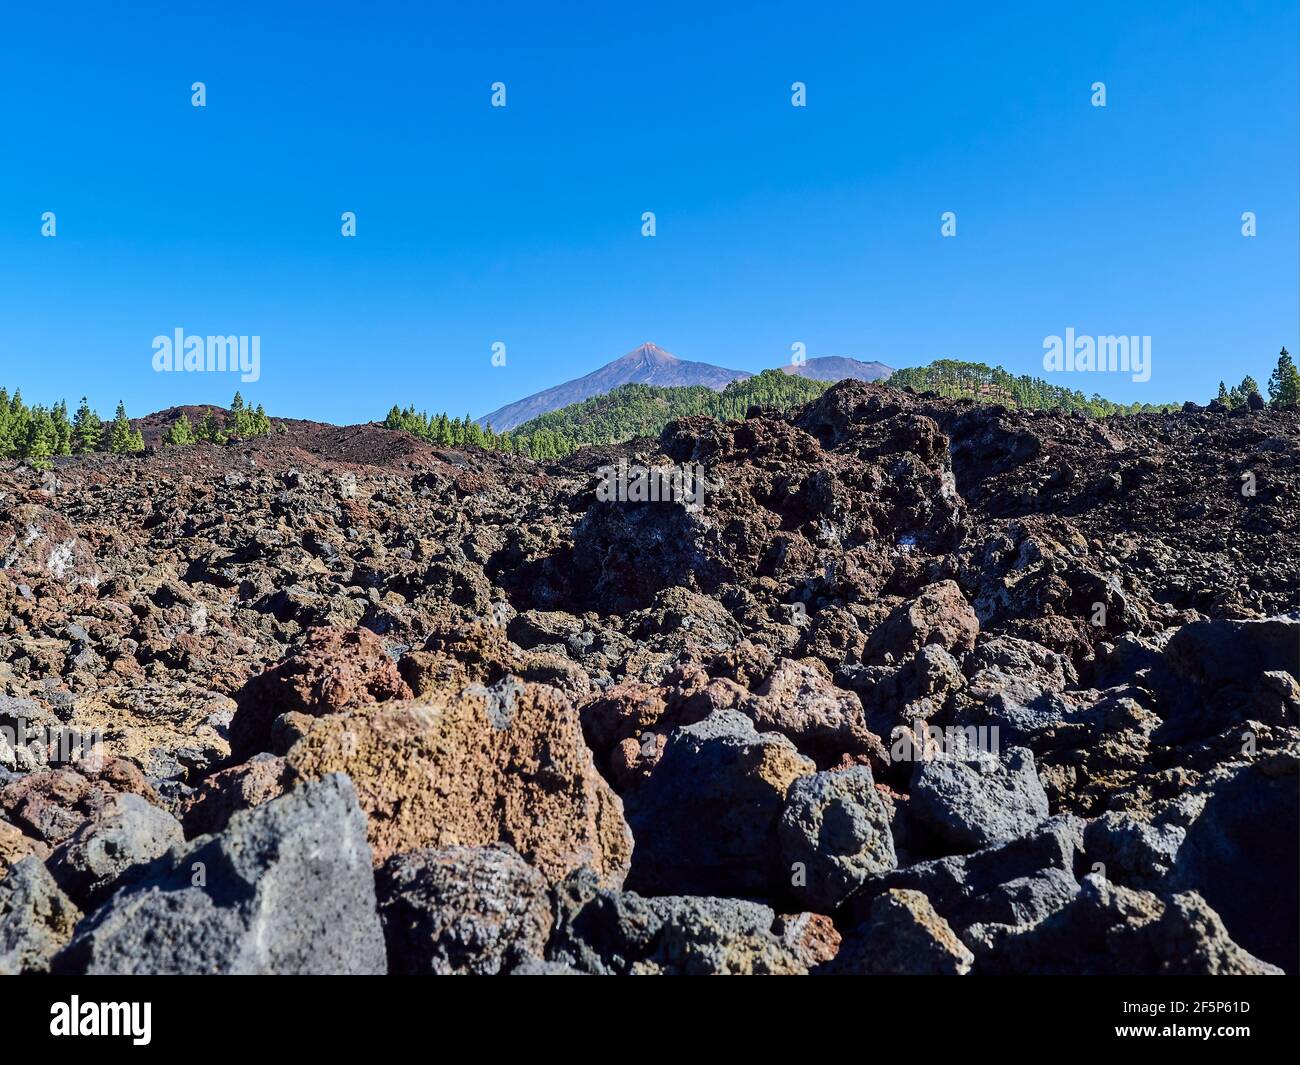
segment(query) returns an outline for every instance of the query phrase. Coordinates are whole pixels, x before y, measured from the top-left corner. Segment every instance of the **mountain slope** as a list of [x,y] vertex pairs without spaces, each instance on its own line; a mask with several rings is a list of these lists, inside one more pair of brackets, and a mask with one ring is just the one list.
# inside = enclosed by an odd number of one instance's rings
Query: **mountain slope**
[[549,413],[520,425],[510,433],[512,446],[536,457],[560,457],[584,445],[613,443],[644,435],[657,437],[669,421],[691,415],[705,415],[722,420],[743,418],[751,406],[783,411],[819,397],[830,385],[768,370],[755,376],[731,382],[720,392],[702,386],[663,387],[632,384],[621,386],[611,392]]
[[611,391],[619,386],[636,383],[666,387],[704,386],[719,392],[731,381],[745,379],[753,375],[746,372],[727,369],[704,363],[682,360],[651,343],[646,343],[629,353],[582,377],[553,387],[504,406],[477,420],[480,425],[491,425],[497,432],[509,430],[541,415]]
[[837,356],[810,357],[802,366],[788,365],[782,367],[785,373],[802,377],[812,380],[835,382],[847,379],[867,381],[879,381],[887,378],[894,372],[892,368],[878,361],[865,362],[854,358]]

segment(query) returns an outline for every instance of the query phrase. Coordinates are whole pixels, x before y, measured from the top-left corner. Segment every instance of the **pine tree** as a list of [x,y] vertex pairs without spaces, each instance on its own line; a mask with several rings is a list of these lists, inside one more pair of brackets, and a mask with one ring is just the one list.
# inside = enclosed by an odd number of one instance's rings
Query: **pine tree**
[[182,446],[194,443],[196,439],[192,426],[186,414],[182,413],[168,428],[163,439],[165,445]]
[[110,452],[117,454],[126,454],[138,452],[143,450],[143,443],[141,433],[137,430],[133,431],[123,402],[119,401],[110,432]]
[[72,455],[72,426],[68,416],[67,404],[62,400],[51,409],[51,415],[55,436],[55,446],[54,455]]
[[226,443],[226,436],[216,418],[214,411],[210,407],[199,427],[195,432],[195,440],[217,444]]
[[79,454],[99,450],[103,442],[103,425],[101,419],[88,405],[87,399],[83,396],[79,407],[74,417],[72,445],[73,452]]
[[1268,388],[1271,405],[1278,408],[1300,404],[1300,373],[1287,349],[1282,347],[1277,364],[1269,379]]
[[14,456],[14,444],[11,427],[10,402],[7,390],[0,387],[0,458],[9,458]]
[[46,459],[55,454],[58,442],[57,433],[53,417],[45,408],[39,406],[32,409],[27,424],[26,438],[20,442],[19,457],[41,460]]

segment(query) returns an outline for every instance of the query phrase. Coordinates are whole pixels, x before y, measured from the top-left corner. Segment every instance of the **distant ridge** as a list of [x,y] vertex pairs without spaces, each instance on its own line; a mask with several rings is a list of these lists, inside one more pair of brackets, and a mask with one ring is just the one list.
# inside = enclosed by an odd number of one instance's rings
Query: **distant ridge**
[[784,372],[818,381],[838,381],[848,379],[867,381],[878,381],[886,379],[894,372],[893,368],[877,361],[863,361],[848,357],[836,356],[809,358],[801,365],[788,364],[782,367]]
[[702,385],[720,392],[730,381],[747,379],[753,375],[747,372],[723,368],[705,363],[682,360],[652,343],[647,342],[625,355],[586,375],[508,404],[478,419],[480,425],[490,425],[497,432],[507,431],[541,415],[611,391],[620,386],[633,383],[660,386],[683,386]]

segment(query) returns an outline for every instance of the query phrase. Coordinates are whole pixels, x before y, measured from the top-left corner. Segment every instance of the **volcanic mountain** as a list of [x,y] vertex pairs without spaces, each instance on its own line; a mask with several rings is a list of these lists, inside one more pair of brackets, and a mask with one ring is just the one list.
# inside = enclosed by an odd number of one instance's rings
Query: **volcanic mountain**
[[728,369],[705,363],[682,360],[652,343],[646,343],[627,354],[580,378],[558,385],[504,406],[478,419],[481,425],[490,424],[497,432],[506,431],[543,414],[610,391],[625,384],[636,383],[660,386],[680,386],[703,385],[720,392],[729,382],[752,377],[748,372]]

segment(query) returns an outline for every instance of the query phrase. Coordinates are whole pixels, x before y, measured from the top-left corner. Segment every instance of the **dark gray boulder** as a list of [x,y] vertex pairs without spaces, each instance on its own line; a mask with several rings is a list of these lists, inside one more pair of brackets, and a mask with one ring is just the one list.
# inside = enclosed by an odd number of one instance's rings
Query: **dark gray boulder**
[[1284,615],[1260,620],[1205,620],[1184,625],[1170,638],[1164,649],[1165,683],[1161,690],[1165,721],[1156,738],[1162,743],[1181,743],[1217,732],[1243,720],[1265,673],[1283,671],[1300,680],[1300,615]]
[[782,974],[797,975],[807,971],[799,952],[774,932],[779,919],[771,908],[755,902],[731,898],[684,896],[648,897],[600,888],[594,873],[587,869],[572,873],[554,891],[555,924],[546,959],[590,974],[741,975]]
[[842,771],[818,773],[798,779],[790,788],[778,826],[781,861],[790,878],[792,893],[811,909],[829,914],[870,876],[896,867],[897,861],[890,828],[890,813],[877,791],[870,768],[857,766]]
[[1083,822],[1071,815],[1059,815],[1046,821],[1024,837],[970,854],[924,861],[868,879],[849,903],[855,924],[869,920],[873,899],[891,889],[915,889],[925,894],[937,912],[959,933],[969,925],[986,922],[1020,925],[1037,922],[1067,904],[1079,890],[1074,868],[1082,853]]
[[1253,954],[1293,974],[1300,971],[1300,801],[1295,754],[1260,765],[1242,765],[1214,782],[1200,814],[1188,827],[1167,880],[1167,891],[1196,891],[1217,912],[1233,938]]
[[1023,975],[1280,975],[1282,970],[1254,957],[1231,939],[1219,917],[1196,892],[1162,895],[1118,886],[1095,874],[1084,877],[1079,894],[1065,907],[1028,929],[970,928],[965,939],[976,946],[976,973],[1013,973]]
[[1033,754],[1027,748],[1012,748],[999,757],[987,754],[963,758],[943,757],[916,764],[911,785],[910,815],[947,844],[963,852],[1018,838],[1033,829],[1049,815],[1049,803],[1036,772]]
[[970,971],[974,956],[921,891],[894,888],[877,897],[872,904],[869,919],[846,937],[835,959],[817,970],[818,975],[963,975]]
[[428,848],[393,856],[376,872],[376,889],[388,952],[389,972],[405,974],[493,974],[510,971],[528,959],[541,959],[553,920],[547,881],[505,843],[486,847]]
[[63,890],[84,909],[91,910],[108,895],[116,881],[131,867],[148,863],[185,841],[181,825],[174,817],[134,793],[121,793],[96,811],[66,840],[55,849],[48,860],[50,871]]
[[386,971],[384,940],[377,912],[366,823],[349,778],[333,773],[253,809],[235,813],[221,835],[200,837],[174,849],[130,879],[90,918],[81,924],[55,966],[58,971],[97,974],[172,974],[207,973],[256,974],[366,974]]
[[1097,871],[1126,886],[1148,888],[1159,885],[1170,871],[1186,835],[1186,826],[1175,815],[1177,811],[1172,807],[1149,821],[1123,811],[1108,811],[1088,823],[1084,833],[1085,848],[1089,867],[1101,865]]
[[0,882],[0,975],[48,972],[52,959],[68,940],[81,913],[70,899],[63,893],[40,860],[32,855],[15,863]]
[[648,894],[735,895],[772,895],[783,883],[775,830],[790,784],[817,769],[788,739],[774,732],[757,732],[750,718],[735,710],[716,710],[701,722],[673,731],[650,777],[623,796],[626,819],[636,840],[627,887]]

